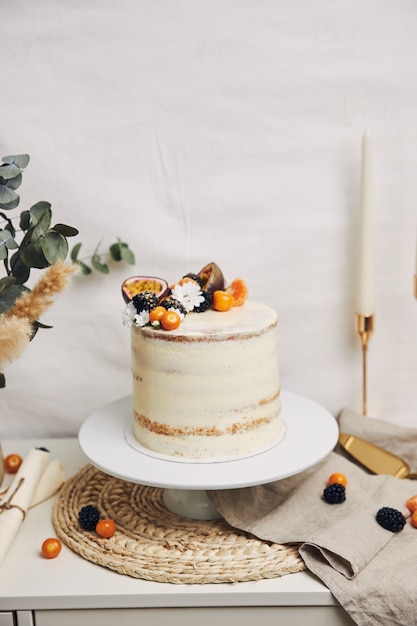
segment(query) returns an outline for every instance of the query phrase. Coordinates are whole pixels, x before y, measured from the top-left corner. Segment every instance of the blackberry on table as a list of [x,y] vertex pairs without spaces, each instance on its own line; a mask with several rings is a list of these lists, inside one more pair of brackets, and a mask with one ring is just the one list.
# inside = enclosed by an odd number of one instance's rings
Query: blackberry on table
[[83,506],[79,512],[78,520],[81,527],[86,530],[94,530],[97,524],[100,519],[100,513],[97,508],[92,505]]
[[144,311],[150,311],[158,305],[158,297],[154,292],[145,290],[145,291],[140,292],[133,297],[132,301],[138,314]]
[[323,497],[326,502],[330,504],[338,504],[344,502],[346,498],[346,491],[344,485],[337,483],[332,483],[325,488],[323,492]]
[[376,515],[376,521],[384,528],[392,532],[398,532],[402,530],[406,522],[404,515],[399,511],[393,508],[389,507],[383,507],[379,509]]

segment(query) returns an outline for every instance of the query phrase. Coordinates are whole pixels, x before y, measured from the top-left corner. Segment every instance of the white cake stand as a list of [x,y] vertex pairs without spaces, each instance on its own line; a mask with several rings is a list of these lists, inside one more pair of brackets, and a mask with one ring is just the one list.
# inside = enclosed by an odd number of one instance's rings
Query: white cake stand
[[143,448],[134,438],[131,430],[132,418],[132,396],[124,397],[94,412],[82,425],[79,432],[79,441],[81,449],[92,464],[109,475],[138,484],[164,488],[164,502],[170,510],[182,516],[197,519],[214,519],[220,517],[206,494],[206,490],[239,488],[265,484],[297,474],[311,467],[323,459],[336,445],[338,438],[338,427],[335,418],[325,409],[313,401],[291,392],[282,391],[282,415],[284,430],[282,437],[267,450],[254,455],[230,460],[219,459],[194,460],[160,455]]

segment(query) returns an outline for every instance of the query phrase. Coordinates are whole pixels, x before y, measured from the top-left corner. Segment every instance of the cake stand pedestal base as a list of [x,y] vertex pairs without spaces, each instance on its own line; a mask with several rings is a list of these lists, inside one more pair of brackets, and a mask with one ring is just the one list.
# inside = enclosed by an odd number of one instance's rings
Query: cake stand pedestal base
[[180,516],[197,520],[204,520],[208,521],[218,519],[222,517],[212,504],[205,490],[173,489],[165,488],[163,492],[163,501],[166,507],[172,512]]

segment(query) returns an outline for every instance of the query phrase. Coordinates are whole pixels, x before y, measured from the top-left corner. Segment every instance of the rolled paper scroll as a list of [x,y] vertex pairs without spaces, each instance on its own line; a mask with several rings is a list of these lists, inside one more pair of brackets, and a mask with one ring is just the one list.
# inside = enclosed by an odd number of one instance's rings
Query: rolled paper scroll
[[0,498],[0,564],[26,515],[26,512],[32,501],[41,478],[50,461],[50,452],[41,448],[32,448],[27,457],[23,462],[19,469],[6,493]]

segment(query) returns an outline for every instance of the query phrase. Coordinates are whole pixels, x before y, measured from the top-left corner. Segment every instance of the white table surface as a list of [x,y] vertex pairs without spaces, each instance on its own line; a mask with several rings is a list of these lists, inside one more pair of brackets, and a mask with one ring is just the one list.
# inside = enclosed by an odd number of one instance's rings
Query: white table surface
[[[85,560],[64,545],[61,553],[56,559],[48,560],[40,556],[40,548],[44,538],[55,535],[51,520],[52,498],[30,510],[13,543],[0,566],[0,611],[52,609],[101,609],[112,608],[193,607],[216,606],[220,607],[243,606],[339,606],[330,591],[307,571],[267,580],[237,583],[181,585],[140,580],[119,574]],[[42,440],[11,440],[2,442],[3,455],[16,451],[23,456],[34,446],[43,445],[51,451],[51,457],[60,459],[64,464],[68,478],[87,463],[76,439],[46,439]]]

